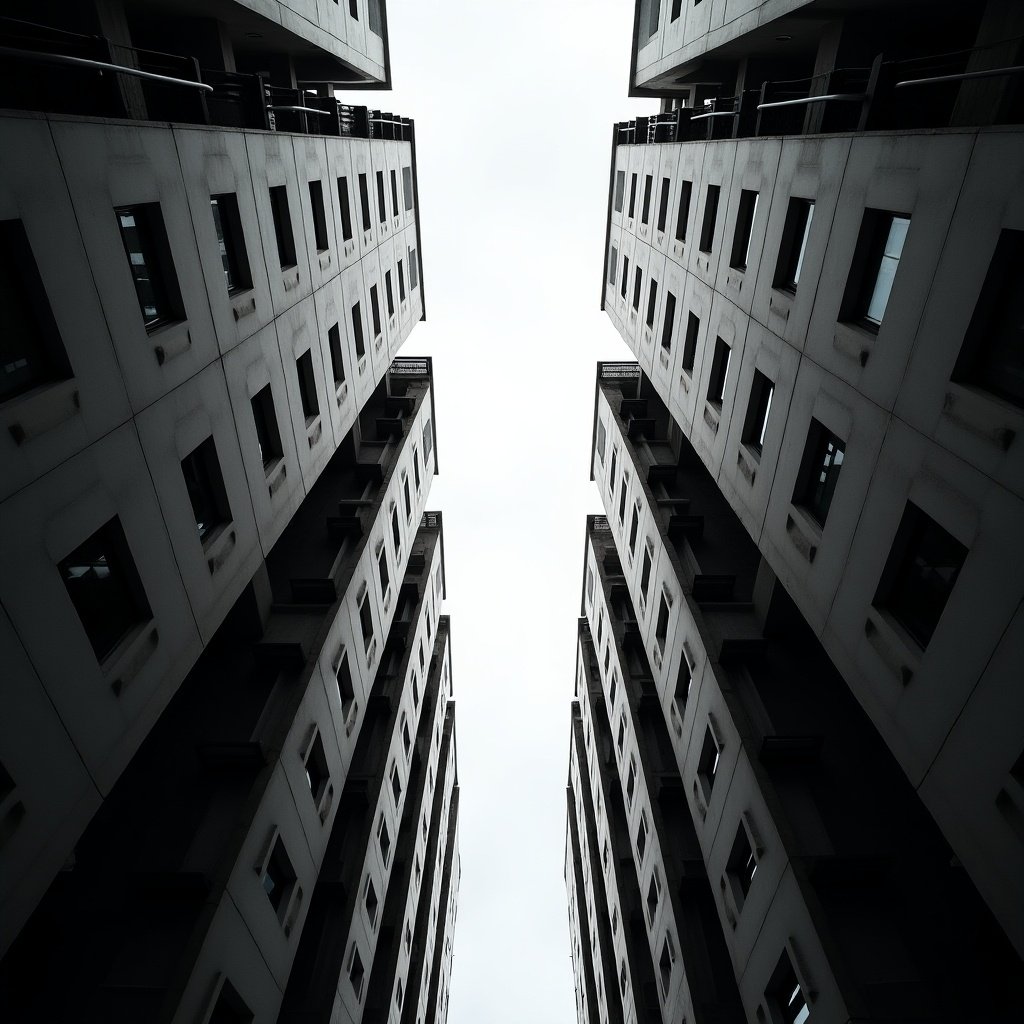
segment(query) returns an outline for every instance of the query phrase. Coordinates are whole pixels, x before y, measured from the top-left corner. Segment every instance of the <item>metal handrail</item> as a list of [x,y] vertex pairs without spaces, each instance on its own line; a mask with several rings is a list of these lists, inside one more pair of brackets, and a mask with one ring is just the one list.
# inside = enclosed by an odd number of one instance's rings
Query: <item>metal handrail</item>
[[864,93],[858,94],[837,93],[806,97],[758,104],[756,109],[760,110],[772,108],[795,106],[830,101],[862,101],[868,98],[868,94]]
[[330,113],[320,109],[297,105],[267,105],[266,109],[272,111],[279,111],[302,112],[324,115]]
[[690,117],[690,121],[719,117],[735,117],[739,115],[739,111],[721,111],[717,112],[710,112]]
[[905,80],[895,83],[894,88],[908,87],[938,83],[976,79],[1024,73],[1024,65],[990,69],[972,72]]
[[102,71],[106,70],[124,74],[134,77],[171,84],[186,86],[213,93],[213,86],[200,82],[163,75],[115,64],[67,55],[22,50],[14,48],[0,46],[0,56],[37,60],[42,62],[74,65]]

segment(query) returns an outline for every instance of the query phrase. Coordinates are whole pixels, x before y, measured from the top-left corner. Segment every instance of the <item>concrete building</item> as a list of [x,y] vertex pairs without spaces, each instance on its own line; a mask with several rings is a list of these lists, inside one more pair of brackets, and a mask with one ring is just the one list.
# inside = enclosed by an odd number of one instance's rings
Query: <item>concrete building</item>
[[[424,512],[437,457],[431,362],[397,355],[424,310],[414,127],[408,118],[336,102],[332,86],[389,82],[386,21],[382,3],[98,2],[8,5],[0,22],[0,316],[0,646],[4,699],[0,728],[0,1012],[4,1020],[276,1020],[295,972],[318,953],[302,935],[306,918],[352,885],[347,941],[358,943],[365,984],[337,967],[335,1019],[356,1021],[394,985],[423,974],[422,1021],[431,1020],[430,977],[449,973],[456,884],[456,775],[440,514]],[[333,837],[379,804],[396,847],[390,864],[369,834],[360,852]],[[403,911],[420,926],[415,945],[387,945]],[[362,871],[371,881],[380,914],[368,925]],[[417,842],[410,816],[423,807],[428,834]],[[429,874],[430,889],[410,878],[413,859]]]
[[[664,97],[662,114],[615,127],[601,302],[670,416],[664,437],[699,460],[872,722],[1020,954],[1024,954],[1024,697],[1018,684],[1024,665],[1024,575],[1022,565],[1024,377],[1016,290],[1024,235],[1024,108],[1020,74],[1024,11],[1017,3],[952,4],[688,3],[644,4],[638,10],[633,88]],[[746,593],[739,582],[713,582],[731,597]]]

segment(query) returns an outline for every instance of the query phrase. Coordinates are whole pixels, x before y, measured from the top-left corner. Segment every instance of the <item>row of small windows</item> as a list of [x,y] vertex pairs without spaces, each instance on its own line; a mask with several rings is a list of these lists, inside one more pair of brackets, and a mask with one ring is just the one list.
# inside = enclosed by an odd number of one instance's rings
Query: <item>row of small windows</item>
[[[367,0],[367,24],[369,31],[378,36],[382,37],[382,25],[381,0]],[[358,0],[348,0],[348,14],[354,21],[359,21],[359,11]],[[339,0],[334,0],[335,5],[339,5]]]

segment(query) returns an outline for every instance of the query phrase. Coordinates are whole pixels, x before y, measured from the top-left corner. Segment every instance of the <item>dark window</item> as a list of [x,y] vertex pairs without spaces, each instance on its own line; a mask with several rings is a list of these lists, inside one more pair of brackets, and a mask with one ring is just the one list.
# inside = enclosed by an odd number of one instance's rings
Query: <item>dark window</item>
[[152,614],[119,519],[115,516],[60,562],[58,568],[73,605],[81,621],[98,661],[102,662],[111,654],[123,638],[138,624],[150,620]]
[[329,348],[332,366],[333,378],[336,386],[340,386],[346,380],[343,356],[341,348],[340,329],[340,323],[335,323],[328,331]]
[[377,194],[379,219],[382,224],[387,219],[386,207],[386,201],[384,176],[382,171],[376,171],[376,188]]
[[1024,406],[1024,290],[1020,285],[1024,278],[1024,232],[1006,229],[1001,232],[953,374],[953,380],[974,385],[1019,406]]
[[629,203],[628,216],[631,220],[635,214],[635,205],[638,175],[634,172],[631,176],[631,181]]
[[777,1017],[785,1024],[804,1024],[810,1018],[810,1010],[788,954],[784,951],[771,979],[766,993],[774,1007]]
[[377,557],[379,578],[381,593],[383,595],[387,594],[390,584],[390,578],[388,566],[386,549],[383,543]]
[[676,241],[686,242],[686,234],[692,191],[692,182],[684,179],[680,184],[680,192],[675,233]]
[[339,199],[342,226],[343,240],[347,241],[351,239],[353,234],[349,193],[347,181],[347,177],[342,176],[337,179],[337,184]]
[[629,257],[623,257],[623,272],[620,284],[620,295],[623,301],[626,297],[628,285],[629,265]]
[[935,630],[969,550],[913,503],[908,502],[873,601],[874,605],[887,611],[909,634],[922,649],[926,648]]
[[397,508],[393,508],[391,515],[391,522],[393,542],[396,552],[401,552],[401,536],[400,525]]
[[164,324],[184,319],[184,310],[159,203],[150,203],[132,207],[118,208],[116,213],[146,330],[152,330]]
[[656,310],[658,285],[656,280],[652,277],[650,281],[648,299],[646,318],[647,327],[653,329]]
[[316,381],[312,361],[311,350],[307,350],[296,361],[296,368],[302,409],[307,425],[320,414],[316,387]]
[[731,348],[720,338],[716,338],[713,358],[708,388],[707,399],[711,404],[721,408],[728,379],[728,374],[731,357]]
[[713,247],[720,192],[720,186],[714,185],[707,185],[703,219],[699,244],[700,252],[710,253]]
[[613,245],[610,250],[608,277],[608,281],[609,285],[614,286],[616,280],[616,276],[618,260],[618,249]]
[[329,247],[329,241],[323,196],[322,182],[318,180],[308,182],[310,197],[315,241],[315,245],[318,252],[326,251]]
[[349,11],[350,15],[353,19],[358,20],[358,0],[349,0]]
[[231,521],[231,514],[213,437],[209,436],[181,462],[182,471],[197,527],[200,541],[205,542],[217,527]]
[[667,996],[670,988],[672,968],[674,957],[671,948],[669,935],[666,934],[663,944],[661,954],[659,961],[659,970],[662,989],[663,993]]
[[363,333],[363,326],[360,303],[356,302],[351,309],[351,318],[355,348],[357,359],[362,359],[365,354],[365,345]]
[[71,378],[72,372],[21,220],[0,221],[0,402],[47,382]]
[[614,210],[618,213],[622,213],[625,187],[625,172],[621,170],[616,171],[615,187]]
[[307,753],[304,765],[306,779],[315,802],[319,805],[329,782],[329,772],[322,740],[318,731]]
[[693,371],[700,324],[699,318],[693,312],[688,312],[687,325],[684,343],[682,362],[682,368],[688,372]]
[[648,0],[649,6],[649,13],[647,25],[647,35],[648,39],[654,35],[658,30],[659,26],[661,0]]
[[271,387],[269,382],[251,401],[261,459],[265,470],[278,459],[282,457],[283,453]]
[[385,289],[388,313],[389,318],[393,316],[395,311],[392,284],[392,275],[389,269],[385,274]]
[[641,222],[646,225],[649,221],[650,206],[653,183],[653,175],[645,175],[644,188],[642,204]]
[[642,816],[637,830],[636,845],[638,857],[638,861],[642,862],[646,851],[647,833],[647,824],[646,817]]
[[393,765],[391,771],[390,780],[393,798],[396,808],[400,801],[402,793],[401,779],[397,765]]
[[676,299],[674,295],[671,291],[666,291],[661,343],[661,347],[667,352],[671,351],[675,322]]
[[639,517],[639,510],[637,505],[634,505],[631,521],[629,540],[629,549],[631,556],[635,554],[635,550],[638,533]]
[[417,491],[419,491],[421,484],[420,467],[418,451],[414,446],[413,453],[413,462],[415,486]]
[[362,227],[364,232],[371,230],[371,218],[368,189],[367,177],[365,173],[360,173],[358,176],[358,183],[362,221]]
[[374,634],[373,626],[372,613],[370,606],[369,591],[370,590],[366,589],[360,602],[359,607],[359,614],[361,631],[364,642],[364,647],[368,650]]
[[378,286],[375,284],[370,287],[371,310],[374,338],[378,337],[381,332],[381,324],[378,291]]
[[406,212],[412,211],[414,204],[414,200],[413,183],[411,167],[403,167],[402,171],[403,175],[404,208]]
[[760,455],[769,418],[774,388],[774,384],[765,374],[755,370],[741,440]]
[[364,899],[364,903],[369,921],[374,926],[376,925],[379,903],[373,883],[371,878],[367,877]]
[[735,269],[745,270],[748,263],[752,230],[758,202],[759,194],[756,190],[743,189],[740,194],[730,262],[730,266]]
[[343,720],[347,723],[351,707],[355,698],[353,682],[347,650],[343,647],[336,672],[336,679],[342,711]]
[[399,201],[397,179],[397,171],[393,169],[390,172],[390,177],[392,201],[392,208],[396,217],[399,210]]
[[225,980],[218,995],[215,1005],[208,1020],[208,1024],[252,1024],[254,1015],[245,1004],[230,981]]
[[620,526],[624,525],[625,519],[625,514],[627,495],[629,480],[628,474],[624,473],[620,493],[620,498],[618,516]]
[[642,292],[642,269],[636,266],[634,274],[634,287],[632,307],[634,311],[638,311]]
[[296,880],[296,876],[279,835],[275,841],[271,854],[264,869],[262,885],[274,910],[279,913],[287,905],[287,901]]
[[[357,999],[361,998],[365,974],[361,958],[357,948],[353,944],[349,965],[349,976],[352,987],[356,995]],[[355,4],[355,0],[351,0],[351,3]]]
[[795,292],[799,283],[806,251],[806,247],[814,211],[814,201],[797,197],[790,197],[777,266],[772,287]]
[[244,237],[235,193],[211,195],[211,210],[228,293],[231,294],[252,288],[251,273],[244,242]]
[[294,237],[290,216],[286,185],[282,185],[269,188],[271,206],[277,246],[281,270],[296,266],[296,259]]
[[666,643],[670,614],[670,604],[664,591],[661,596],[657,621],[655,638],[658,648],[663,652]]
[[651,552],[649,546],[645,544],[642,566],[641,585],[641,593],[646,601],[651,577],[652,565]]
[[657,228],[658,232],[664,232],[666,226],[671,183],[669,177],[662,177],[657,223]]
[[711,795],[719,763],[720,755],[719,747],[710,728],[707,726],[702,748],[697,767],[697,775],[705,800],[709,800]]
[[397,270],[399,289],[399,296],[400,302],[404,302],[406,298],[405,278],[404,275],[403,262],[400,258],[397,263]]
[[411,518],[412,513],[411,498],[408,477],[403,474],[403,486],[405,510],[407,521]]
[[682,0],[672,0],[670,19],[673,22],[679,18],[681,13]]
[[678,672],[674,697],[677,710],[681,719],[684,713],[689,694],[692,678],[689,665],[685,656],[681,660]]
[[727,864],[727,873],[732,882],[733,894],[737,909],[741,909],[750,889],[757,867],[757,860],[745,828],[741,823],[738,828],[734,843]]
[[845,451],[844,442],[825,428],[820,422],[812,418],[794,496],[794,503],[803,507],[820,526],[824,526],[842,467]]
[[419,281],[417,250],[407,249],[410,272],[410,289],[414,290],[418,287]]
[[875,332],[882,322],[900,260],[910,222],[908,216],[867,208],[863,218],[840,314],[840,320],[858,323]]

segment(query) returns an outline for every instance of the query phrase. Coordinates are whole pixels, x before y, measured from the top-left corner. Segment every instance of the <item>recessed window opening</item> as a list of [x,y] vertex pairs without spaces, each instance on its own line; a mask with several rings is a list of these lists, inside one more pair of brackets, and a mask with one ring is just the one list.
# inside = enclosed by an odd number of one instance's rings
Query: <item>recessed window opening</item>
[[675,239],[680,242],[685,242],[692,192],[692,182],[684,179],[680,184],[680,192],[675,231]]
[[625,300],[628,286],[629,270],[629,257],[623,257],[623,272],[620,284],[620,296],[622,300]]
[[618,249],[613,245],[610,249],[609,265],[608,270],[608,284],[614,287],[616,279],[616,275],[618,262]]
[[268,382],[252,399],[251,402],[261,459],[265,470],[269,469],[283,454],[271,386]]
[[817,420],[812,418],[794,494],[794,503],[804,508],[822,528],[825,524],[839,478],[845,455],[845,443]]
[[308,182],[313,223],[315,247],[319,253],[325,252],[329,247],[329,238],[326,218],[322,184],[320,180]]
[[623,204],[625,185],[625,172],[622,170],[616,170],[614,201],[614,209],[616,213],[621,213],[623,208]]
[[716,338],[707,396],[708,402],[720,409],[723,403],[728,377],[731,355],[731,348],[720,338]]
[[699,319],[692,311],[687,313],[687,323],[682,360],[682,368],[688,372],[693,373],[700,323]]
[[363,325],[360,302],[357,302],[351,306],[351,320],[353,332],[353,338],[357,360],[361,360],[365,355],[365,342],[363,332]]
[[745,270],[749,261],[750,249],[753,225],[760,193],[754,190],[742,189],[737,210],[737,217],[730,262],[730,266],[734,269]]
[[284,270],[290,269],[296,265],[296,257],[294,236],[292,227],[286,185],[274,186],[269,189],[270,201],[280,268]]
[[675,295],[670,291],[666,291],[661,342],[662,349],[666,352],[671,352],[675,321],[676,299]]
[[707,187],[699,246],[700,251],[706,254],[710,254],[713,246],[716,225],[720,191],[720,186],[714,185],[708,185]]
[[655,317],[657,302],[658,282],[652,277],[650,281],[646,319],[647,327],[653,329]]
[[734,843],[727,862],[727,874],[732,884],[734,900],[738,910],[742,909],[743,904],[748,894],[758,866],[756,857],[745,828],[741,822],[738,827]]
[[863,218],[840,314],[840,320],[857,323],[873,331],[877,331],[882,322],[894,282],[911,220],[907,216],[868,208]]
[[772,287],[795,292],[800,281],[815,205],[814,201],[792,196],[789,201],[778,262]]
[[669,177],[662,177],[661,183],[657,223],[657,232],[664,232],[666,227],[671,184]]
[[376,189],[378,204],[378,209],[379,219],[381,223],[385,222],[387,218],[384,176],[382,171],[376,171]]
[[709,725],[706,729],[703,745],[697,767],[697,775],[705,800],[710,799],[720,759],[720,749]]
[[146,330],[151,331],[168,323],[180,321],[186,318],[159,202],[130,207],[117,208],[116,212],[121,235]]
[[633,298],[632,305],[634,312],[637,312],[639,309],[642,291],[642,269],[636,266],[635,270]]
[[281,837],[279,835],[275,840],[272,851],[264,868],[261,884],[273,908],[279,915],[286,906],[297,877],[285,850]]
[[244,242],[244,237],[235,193],[228,194],[212,195],[210,199],[211,211],[228,294],[232,295],[251,288],[252,284],[250,268]]
[[296,367],[298,379],[301,405],[307,427],[319,414],[319,406],[316,388],[316,381],[312,363],[311,350],[307,350],[296,361]]
[[333,379],[336,386],[340,386],[346,379],[343,355],[341,347],[340,324],[336,322],[328,331],[328,344],[331,361]]
[[634,172],[631,176],[630,196],[629,201],[628,218],[633,219],[635,212],[635,206],[638,175]]
[[215,439],[211,435],[181,461],[182,472],[197,528],[200,541],[205,543],[220,526],[231,521],[230,509],[216,450]]
[[653,179],[653,175],[645,175],[641,217],[641,223],[645,225],[649,223],[650,208]]
[[369,196],[367,177],[366,173],[358,173],[358,184],[362,221],[362,227],[364,232],[370,231],[372,225],[370,209]]
[[404,206],[405,212],[409,212],[413,210],[414,204],[414,195],[412,174],[411,167],[402,167],[403,180]]
[[341,175],[337,180],[337,186],[342,229],[343,241],[350,241],[353,235],[350,201],[347,177]]
[[755,371],[741,440],[760,456],[769,419],[774,388],[773,382],[759,370]]

